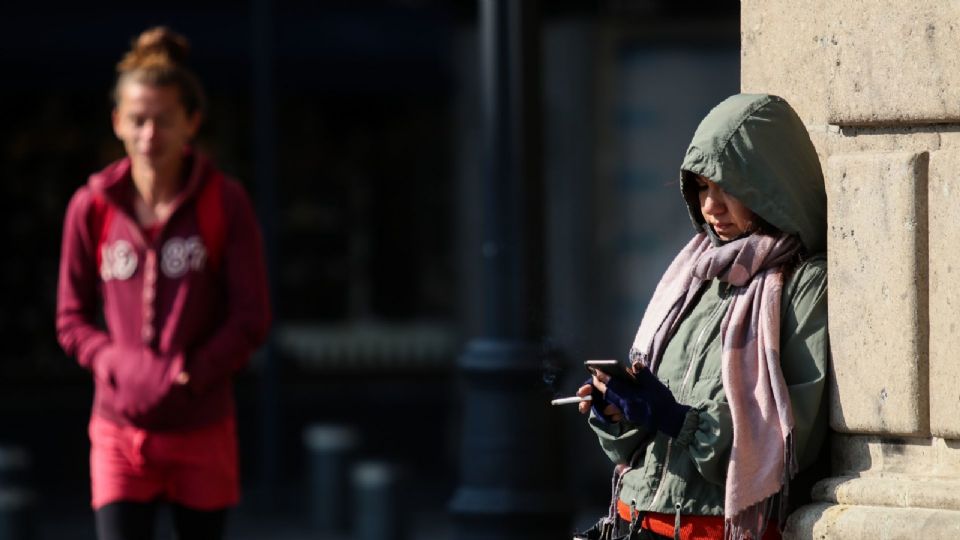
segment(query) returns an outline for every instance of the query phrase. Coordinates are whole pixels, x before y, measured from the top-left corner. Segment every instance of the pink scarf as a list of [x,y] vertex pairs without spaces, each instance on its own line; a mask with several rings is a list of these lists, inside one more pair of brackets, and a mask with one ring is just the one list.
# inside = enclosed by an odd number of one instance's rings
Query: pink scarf
[[780,303],[783,280],[782,265],[796,257],[801,245],[794,235],[782,235],[778,237],[754,234],[715,248],[702,232],[694,237],[673,261],[658,285],[640,325],[630,356],[633,362],[655,372],[668,343],[704,282],[716,278],[738,288],[721,323],[722,379],[732,418],[734,433],[727,474],[725,497],[725,537],[735,539],[760,537],[768,521],[773,496],[786,491],[788,482],[797,469],[791,435],[794,423],[790,399],[780,366]]

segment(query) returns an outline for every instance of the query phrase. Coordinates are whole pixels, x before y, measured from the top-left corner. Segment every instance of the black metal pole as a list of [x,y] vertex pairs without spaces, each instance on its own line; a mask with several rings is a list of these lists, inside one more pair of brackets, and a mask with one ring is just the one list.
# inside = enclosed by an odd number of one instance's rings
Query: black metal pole
[[[276,229],[277,219],[276,196],[276,133],[274,100],[273,39],[274,20],[271,0],[251,0],[251,13],[252,97],[254,121],[254,160],[257,207],[263,232],[270,285],[273,314],[277,313],[278,304],[276,298],[277,252]],[[275,343],[272,331],[263,351],[264,358],[259,387],[259,437],[261,454],[258,470],[258,484],[262,497],[261,503],[270,510],[277,506],[280,455],[279,434],[280,409],[279,402],[279,359],[275,351]]]
[[481,312],[481,335],[468,343],[460,361],[463,390],[463,402],[459,485],[451,503],[460,539],[520,540],[562,538],[570,533],[565,502],[561,495],[563,476],[558,426],[542,388],[542,368],[546,352],[540,342],[544,327],[543,230],[543,201],[540,111],[541,106],[539,21],[535,2],[528,0],[480,0],[481,101],[483,130],[483,216],[481,245],[477,249],[481,261],[483,294],[478,308]]

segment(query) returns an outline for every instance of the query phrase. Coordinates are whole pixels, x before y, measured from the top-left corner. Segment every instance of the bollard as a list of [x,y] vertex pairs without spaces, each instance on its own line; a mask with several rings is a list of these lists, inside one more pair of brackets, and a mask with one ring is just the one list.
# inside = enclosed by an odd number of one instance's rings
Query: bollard
[[28,540],[34,538],[33,524],[31,514],[35,496],[29,486],[29,476],[31,464],[30,455],[25,449],[15,446],[0,446],[0,540]]
[[309,426],[302,432],[308,455],[307,461],[309,490],[308,509],[311,525],[316,532],[329,533],[344,532],[347,527],[347,513],[349,494],[347,483],[350,454],[356,447],[358,438],[354,429],[344,426],[322,424]]
[[382,462],[365,462],[357,465],[353,470],[354,510],[354,540],[403,540],[405,535],[401,496],[398,489],[397,472],[390,464]]

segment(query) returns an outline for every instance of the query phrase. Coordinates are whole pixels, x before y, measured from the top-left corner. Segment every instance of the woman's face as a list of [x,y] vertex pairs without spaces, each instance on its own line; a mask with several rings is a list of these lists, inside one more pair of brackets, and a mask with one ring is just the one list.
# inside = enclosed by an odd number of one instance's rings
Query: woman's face
[[175,86],[155,86],[135,81],[127,81],[122,83],[118,93],[118,103],[113,112],[113,126],[115,134],[122,142],[128,155],[136,164],[156,169],[179,162],[184,148],[196,134],[200,121],[199,111],[189,116],[180,100],[180,90]]
[[698,188],[700,209],[705,221],[709,224],[720,239],[726,241],[732,240],[751,230],[753,226],[753,212],[736,198],[722,190],[717,184],[702,176],[696,175],[696,181]]

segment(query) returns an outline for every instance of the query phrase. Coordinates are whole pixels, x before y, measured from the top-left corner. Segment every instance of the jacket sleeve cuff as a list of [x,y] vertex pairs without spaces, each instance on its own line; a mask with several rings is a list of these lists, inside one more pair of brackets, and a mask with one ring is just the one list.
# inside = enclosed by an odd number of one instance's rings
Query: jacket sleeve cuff
[[102,357],[102,353],[111,346],[111,341],[108,335],[101,331],[90,337],[84,345],[81,353],[78,357],[78,364],[96,374],[103,368],[99,365],[105,363]]
[[107,335],[98,336],[97,342],[90,347],[87,360],[84,367],[92,373],[95,379],[99,379],[112,384],[112,375],[113,367],[111,358],[113,355],[111,350],[114,346]]
[[617,464],[629,462],[632,455],[648,434],[648,430],[623,421],[616,423],[605,423],[591,414],[588,423],[597,435],[601,448],[611,461]]
[[728,405],[722,401],[703,401],[692,408],[685,419],[684,425],[676,440],[677,443],[682,443],[699,472],[708,481],[722,486],[725,481],[730,448],[732,444],[733,427]]

